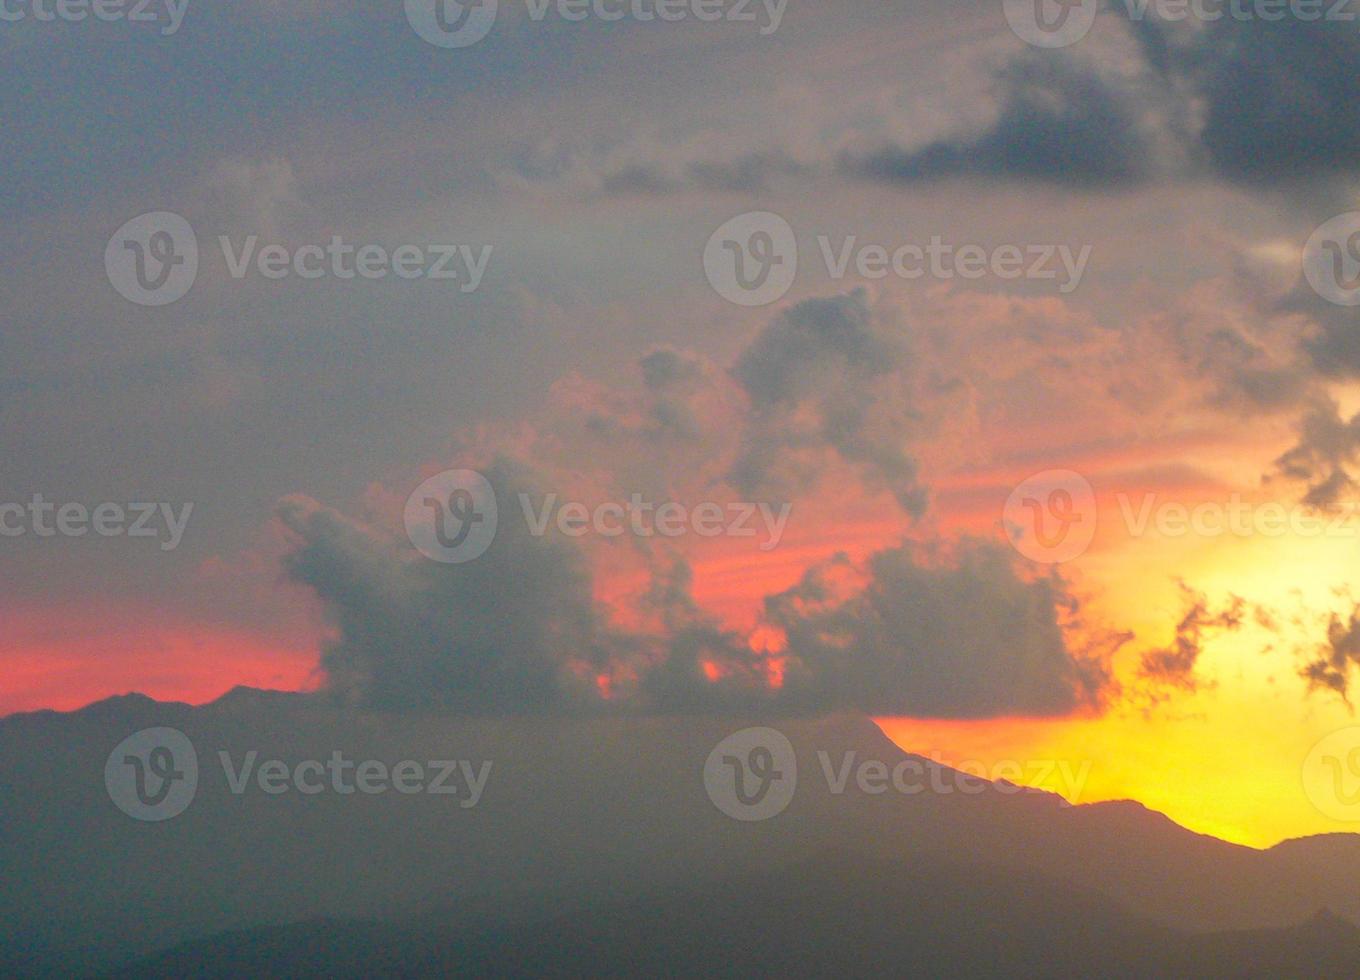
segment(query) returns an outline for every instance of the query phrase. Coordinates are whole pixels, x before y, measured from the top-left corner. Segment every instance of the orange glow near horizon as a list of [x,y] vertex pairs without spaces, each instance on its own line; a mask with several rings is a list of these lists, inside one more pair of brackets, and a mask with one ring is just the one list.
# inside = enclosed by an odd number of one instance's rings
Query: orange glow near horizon
[[317,683],[317,649],[313,638],[298,638],[288,642],[249,631],[175,620],[159,611],[85,608],[86,618],[79,620],[52,610],[32,610],[14,617],[14,628],[3,649],[5,682],[0,688],[0,715],[46,709],[70,711],[114,695],[137,692],[159,700],[200,704],[212,701],[237,685],[286,690],[311,690]]
[[[1291,836],[1360,829],[1330,819],[1311,803],[1302,783],[1302,762],[1318,739],[1356,722],[1341,698],[1307,690],[1298,669],[1324,634],[1326,615],[1349,608],[1337,590],[1354,558],[1356,537],[1286,533],[1231,536],[1131,534],[1116,492],[1136,470],[1127,459],[1111,457],[1081,462],[1085,472],[1116,474],[1096,483],[1101,527],[1089,552],[1060,570],[1083,601],[1083,628],[1132,630],[1136,635],[1111,664],[1117,684],[1102,714],[1061,718],[1003,718],[974,721],[882,718],[879,725],[904,750],[1049,789],[1079,803],[1131,798],[1194,830],[1252,846],[1268,846]],[[155,610],[87,610],[77,619],[52,610],[28,610],[7,637],[0,714],[43,708],[70,709],[132,689],[154,697],[202,704],[238,684],[296,690],[316,686],[318,636],[275,638],[239,629],[169,620]],[[763,598],[795,585],[810,566],[841,551],[856,561],[899,542],[910,527],[888,506],[855,504],[853,520],[837,512],[841,502],[822,500],[795,516],[780,547],[760,551],[748,541],[698,540],[689,554],[695,603],[768,657],[771,686],[782,682],[781,637],[760,620]],[[1180,579],[1219,609],[1235,595],[1271,611],[1279,625],[1206,632],[1196,673],[1199,687],[1152,702],[1137,669],[1141,652],[1170,643],[1186,605]],[[1007,487],[1028,474],[1008,471],[966,474],[940,481],[929,534],[999,536],[1000,507]],[[622,619],[650,584],[643,566],[600,561],[595,597]],[[1217,477],[1177,478],[1149,488],[1158,503],[1224,500],[1233,465],[1222,461]],[[614,697],[614,678],[593,678],[602,697]],[[705,662],[711,681],[721,678],[720,665]],[[1130,492],[1136,510],[1142,491]]]

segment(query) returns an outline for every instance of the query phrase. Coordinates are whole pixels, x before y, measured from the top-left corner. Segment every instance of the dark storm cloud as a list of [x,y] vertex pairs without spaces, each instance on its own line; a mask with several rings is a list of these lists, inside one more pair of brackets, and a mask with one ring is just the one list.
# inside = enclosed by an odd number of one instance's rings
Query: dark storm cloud
[[1205,32],[1201,42],[1184,53],[1180,70],[1193,80],[1207,107],[1200,139],[1215,170],[1226,178],[1262,184],[1281,184],[1360,172],[1360,35],[1350,23],[1305,22],[1288,17],[1277,24],[1260,21],[1228,22]]

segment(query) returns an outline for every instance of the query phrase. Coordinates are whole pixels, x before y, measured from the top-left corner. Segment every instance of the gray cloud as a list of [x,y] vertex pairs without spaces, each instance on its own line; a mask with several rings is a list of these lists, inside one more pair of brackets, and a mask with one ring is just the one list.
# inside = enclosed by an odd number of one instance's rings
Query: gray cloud
[[1106,72],[1068,52],[1025,52],[998,72],[999,108],[995,123],[980,133],[953,136],[911,149],[896,143],[841,157],[842,173],[899,185],[950,177],[1047,181],[1068,186],[1116,189],[1163,173],[1194,177],[1206,172],[1232,182],[1288,188],[1360,174],[1360,35],[1346,25],[1286,18],[1279,22],[1224,20],[1195,28],[1148,18],[1128,24],[1141,71],[1118,75]]
[[1002,92],[997,120],[982,133],[939,140],[911,150],[894,143],[866,153],[848,152],[841,157],[840,170],[848,175],[895,184],[905,184],[950,177],[1032,179],[1066,185],[1105,187],[1132,184],[1147,177],[1151,153],[1139,124],[1139,107],[1132,95],[1121,91],[1090,67],[1061,56],[1045,57],[1035,55],[1017,59],[998,73],[997,84]]
[[1321,508],[1332,506],[1342,501],[1343,494],[1353,491],[1356,484],[1349,471],[1360,459],[1360,414],[1346,420],[1341,417],[1338,404],[1328,399],[1319,399],[1312,404],[1299,423],[1299,439],[1297,444],[1275,461],[1275,473],[1289,479],[1308,483],[1303,500],[1308,505]]
[[[572,669],[602,663],[612,655],[592,598],[590,573],[580,552],[555,538],[532,536],[525,521],[503,520],[492,547],[476,561],[461,566],[427,561],[395,534],[355,522],[306,498],[290,498],[280,505],[279,516],[296,541],[284,567],[291,579],[311,587],[322,602],[337,636],[324,647],[321,662],[333,689],[348,699],[383,708],[447,707],[462,710],[520,710],[559,707],[569,689]],[[510,503],[515,492],[533,485],[526,472],[502,459],[484,471],[500,500]]]
[[1360,172],[1360,36],[1350,24],[1308,23],[1289,16],[1277,24],[1263,21],[1225,22],[1205,32],[1199,43],[1185,50],[1180,65],[1205,101],[1205,117],[1200,139],[1215,170],[1228,178],[1263,184],[1283,184]]
[[1186,692],[1199,690],[1202,682],[1196,673],[1206,634],[1211,631],[1232,631],[1240,628],[1247,616],[1247,603],[1239,597],[1232,596],[1225,607],[1218,610],[1212,609],[1206,596],[1181,583],[1180,587],[1188,608],[1177,625],[1174,639],[1169,646],[1143,652],[1138,674],[1153,685],[1153,700],[1165,699],[1160,689],[1174,688]]
[[628,164],[603,172],[599,177],[599,188],[604,194],[612,196],[636,195],[655,196],[690,190],[724,193],[754,193],[767,190],[779,178],[809,174],[811,168],[782,152],[764,152],[756,151],[730,158],[701,158],[688,161],[652,161]]
[[889,489],[908,513],[918,516],[925,511],[926,493],[918,481],[916,461],[906,448],[919,417],[909,389],[913,362],[905,328],[870,307],[867,292],[859,290],[841,296],[804,301],[775,318],[742,353],[733,371],[749,397],[752,413],[740,456],[732,471],[731,481],[745,493],[802,491],[816,482],[826,450],[858,468],[870,483]]
[[965,540],[944,564],[926,562],[910,545],[875,553],[868,562],[865,581],[856,581],[858,571],[843,558],[811,568],[796,587],[766,599],[767,617],[787,633],[790,664],[789,697],[828,707],[852,707],[879,714],[975,718],[1012,714],[1060,715],[1098,704],[1112,681],[1101,657],[1080,655],[1067,647],[1060,624],[1061,612],[1076,605],[1058,578],[1026,579],[1018,573],[1013,553],[996,543]]
[[1319,689],[1333,691],[1349,704],[1348,692],[1352,671],[1360,665],[1360,605],[1356,605],[1346,620],[1333,613],[1328,625],[1326,639],[1318,656],[1307,664],[1301,672],[1313,691]]

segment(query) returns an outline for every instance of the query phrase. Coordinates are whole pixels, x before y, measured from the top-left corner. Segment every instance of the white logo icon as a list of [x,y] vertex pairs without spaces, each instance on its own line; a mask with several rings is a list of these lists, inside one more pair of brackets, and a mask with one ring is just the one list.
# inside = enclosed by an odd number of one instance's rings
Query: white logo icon
[[155,822],[172,818],[183,812],[194,800],[198,779],[197,757],[192,742],[181,732],[173,728],[157,727],[140,731],[123,740],[110,754],[104,769],[105,785],[111,800],[123,812],[137,820]]
[[749,212],[732,219],[721,226],[709,239],[703,253],[704,270],[710,285],[725,299],[735,304],[750,307],[767,305],[781,299],[792,286],[797,270],[797,243],[794,231],[785,219],[771,212]]
[[409,497],[404,510],[404,523],[410,542],[426,557],[441,563],[458,564],[470,561],[480,556],[491,546],[497,530],[498,512],[496,497],[491,485],[479,472],[462,469],[441,472],[422,483]]
[[1050,470],[1031,476],[1014,489],[1003,507],[1003,524],[1013,546],[1025,557],[1038,563],[1055,564],[1072,560],[1084,553],[1093,540],[1097,523],[1097,506],[1093,488],[1085,478],[1072,470]]
[[1315,744],[1305,760],[1302,774],[1305,793],[1316,808],[1324,815],[1336,821],[1347,822],[1360,822],[1360,726],[1351,726],[1332,733]]
[[1341,306],[1360,306],[1360,212],[1350,212],[1336,217],[1321,225],[1312,235],[1305,246],[1303,264],[1305,277],[1315,291],[1328,301]]
[[107,243],[104,258],[106,273],[116,291],[131,302],[144,306],[160,306],[172,303],[186,295],[196,279],[198,264],[198,244],[191,226],[184,218],[171,212],[158,211],[143,214],[122,225]]
[[468,47],[484,39],[491,32],[497,17],[498,0],[405,0],[405,10],[408,21],[419,36],[430,44],[449,49]]
[[796,755],[790,742],[783,734],[772,728],[752,727],[728,736],[713,749],[705,764],[703,776],[707,794],[716,807],[730,817],[745,822],[762,821],[777,816],[792,802],[797,780]]
[[1067,47],[1080,41],[1089,33],[1097,16],[1100,0],[1003,0],[1004,14],[1013,32],[1024,41],[1036,47],[1051,49]]

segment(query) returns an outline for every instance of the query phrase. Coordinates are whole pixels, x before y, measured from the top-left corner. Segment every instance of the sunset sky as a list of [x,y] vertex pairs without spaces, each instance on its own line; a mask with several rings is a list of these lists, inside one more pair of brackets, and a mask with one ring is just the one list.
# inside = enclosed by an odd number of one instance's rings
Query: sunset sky
[[[1,89],[0,504],[12,505],[0,543],[0,713],[70,708],[125,691],[202,704],[238,685],[327,691],[383,711],[867,711],[901,747],[954,764],[1090,764],[1078,793],[1055,774],[1036,781],[1081,803],[1130,797],[1194,830],[1255,846],[1357,826],[1317,800],[1333,791],[1312,747],[1353,725],[1359,650],[1360,315],[1315,287],[1333,269],[1314,232],[1360,207],[1360,34],[1355,23],[1128,21],[1117,4],[1079,42],[1051,51],[1026,44],[989,0],[896,4],[788,1],[776,26],[759,4],[753,22],[538,21],[507,0],[487,38],[454,50],[423,41],[399,5],[330,0],[242,0],[192,6],[173,36],[139,24],[7,25],[0,36],[10,82]],[[487,260],[478,282],[232,274],[232,259],[252,235],[259,245],[459,245]],[[532,535],[518,494],[535,502],[712,504],[725,519],[747,504],[789,509],[775,539],[755,509],[747,533]],[[407,536],[408,500],[422,481],[461,468],[486,474],[500,514],[493,550],[461,565],[430,561]],[[156,307],[128,300],[104,260],[126,222],[152,211],[182,215],[197,236],[198,274],[184,297]],[[779,215],[797,237],[797,272],[778,297],[755,306],[729,302],[705,258],[716,230],[750,212]],[[39,534],[25,515],[34,495],[60,505],[192,504],[181,541],[161,537]],[[1012,247],[1054,275],[904,276],[836,255],[932,243],[996,254]],[[1045,506],[1057,470],[1091,487],[1090,546],[1056,564],[1037,553],[1012,492]],[[1360,277],[1360,237],[1339,236],[1342,287]],[[1209,527],[1234,506],[1245,525]],[[1179,531],[1176,507],[1205,520]],[[1075,278],[1059,253],[1088,258]]]

